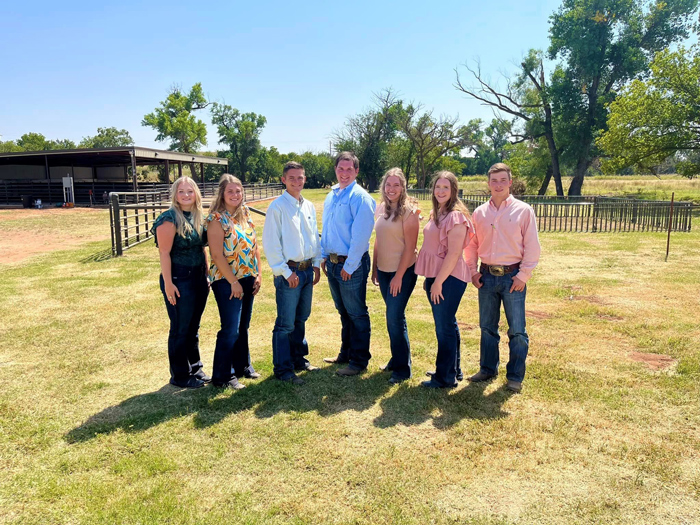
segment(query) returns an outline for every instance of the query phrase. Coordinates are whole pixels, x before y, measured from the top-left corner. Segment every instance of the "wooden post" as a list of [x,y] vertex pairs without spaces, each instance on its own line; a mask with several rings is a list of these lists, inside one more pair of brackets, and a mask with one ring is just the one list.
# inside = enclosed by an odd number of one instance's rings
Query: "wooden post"
[[670,243],[670,237],[672,226],[673,210],[674,204],[674,200],[675,192],[673,192],[672,195],[670,206],[668,226],[667,243],[665,262],[667,262],[669,253]]
[[53,204],[51,188],[51,184],[50,171],[48,164],[48,157],[49,156],[45,155],[45,172],[47,180],[47,184],[49,193],[49,204]]
[[178,161],[178,178],[182,177],[182,161]]
[[171,183],[170,180],[170,166],[169,161],[167,158],[165,161],[165,168],[166,182],[168,186],[168,190],[170,190]]
[[110,193],[110,214],[112,225],[112,253],[116,256],[120,256],[123,254],[121,230],[120,218],[119,199],[118,193]]

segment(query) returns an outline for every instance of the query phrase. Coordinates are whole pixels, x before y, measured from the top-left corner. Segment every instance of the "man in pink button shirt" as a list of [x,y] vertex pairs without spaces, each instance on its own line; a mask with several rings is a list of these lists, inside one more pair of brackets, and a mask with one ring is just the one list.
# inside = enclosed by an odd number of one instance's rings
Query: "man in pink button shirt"
[[[480,371],[468,379],[473,382],[487,381],[498,375],[500,337],[498,331],[501,303],[504,308],[508,325],[509,346],[510,354],[506,369],[507,389],[520,393],[525,373],[529,341],[526,330],[525,311],[526,284],[539,260],[540,246],[538,238],[536,218],[532,207],[509,194],[513,176],[509,166],[500,162],[490,167],[488,174],[491,199],[477,208],[472,215],[475,235],[465,250],[465,259],[471,271],[473,284],[478,289],[481,336],[480,349]],[[481,260],[480,268],[477,272],[477,259]]]

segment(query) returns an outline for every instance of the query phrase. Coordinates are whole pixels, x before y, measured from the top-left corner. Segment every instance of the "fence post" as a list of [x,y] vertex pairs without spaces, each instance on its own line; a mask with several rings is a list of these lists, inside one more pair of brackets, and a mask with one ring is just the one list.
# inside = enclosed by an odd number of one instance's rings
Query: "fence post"
[[112,228],[112,253],[116,256],[120,256],[123,254],[120,224],[119,216],[120,217],[119,197],[117,193],[110,193],[110,216]]

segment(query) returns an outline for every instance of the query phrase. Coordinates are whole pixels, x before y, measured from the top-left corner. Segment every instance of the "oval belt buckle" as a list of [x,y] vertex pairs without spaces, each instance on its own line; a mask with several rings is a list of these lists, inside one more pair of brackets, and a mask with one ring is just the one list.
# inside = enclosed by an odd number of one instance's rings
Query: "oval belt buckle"
[[497,276],[503,276],[505,275],[505,271],[503,266],[499,265],[495,266],[489,266],[489,270],[492,275]]

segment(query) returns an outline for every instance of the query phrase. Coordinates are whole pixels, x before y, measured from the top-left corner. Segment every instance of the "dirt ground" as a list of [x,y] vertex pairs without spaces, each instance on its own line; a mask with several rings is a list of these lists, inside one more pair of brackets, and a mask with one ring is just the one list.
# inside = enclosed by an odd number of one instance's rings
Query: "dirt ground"
[[[28,209],[4,210],[0,211],[0,264],[11,264],[20,262],[32,256],[69,248],[88,242],[104,240],[109,238],[109,225],[105,228],[101,224],[91,227],[91,218],[100,214],[104,217],[105,209],[83,208],[66,209],[56,208],[39,210],[35,209]],[[86,225],[68,230],[52,227],[53,219],[69,214],[77,221],[82,222]],[[26,222],[26,228],[21,226]]]

